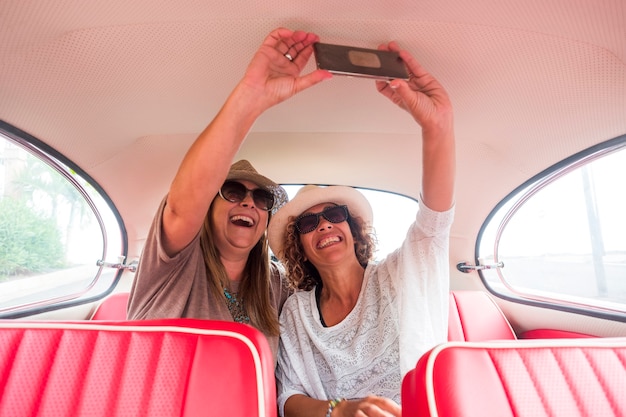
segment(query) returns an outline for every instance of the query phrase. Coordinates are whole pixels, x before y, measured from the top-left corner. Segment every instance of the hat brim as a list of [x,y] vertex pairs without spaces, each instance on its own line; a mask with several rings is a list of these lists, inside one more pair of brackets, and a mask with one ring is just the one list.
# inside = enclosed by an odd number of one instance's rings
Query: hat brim
[[284,257],[284,248],[286,229],[288,223],[294,218],[300,215],[311,207],[323,203],[334,203],[340,205],[346,205],[351,215],[362,218],[368,228],[373,226],[373,215],[371,206],[365,196],[360,192],[354,188],[345,186],[330,186],[324,187],[308,185],[302,188],[295,197],[274,214],[268,227],[268,238],[270,247],[275,256],[282,260]]
[[246,170],[241,170],[231,169],[227,176],[226,181],[237,180],[249,181],[266,190],[273,194],[275,202],[272,211],[273,216],[288,200],[288,196],[285,189],[268,178],[260,174]]

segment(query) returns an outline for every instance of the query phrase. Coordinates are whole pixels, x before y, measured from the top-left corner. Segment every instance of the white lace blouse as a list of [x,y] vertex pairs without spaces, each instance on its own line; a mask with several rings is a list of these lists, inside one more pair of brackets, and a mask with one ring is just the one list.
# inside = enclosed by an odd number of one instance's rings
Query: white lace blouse
[[303,394],[316,399],[361,398],[371,394],[390,398],[399,403],[402,376],[416,364],[419,356],[436,344],[446,341],[447,335],[449,280],[449,235],[454,209],[437,213],[420,202],[420,208],[402,246],[378,263],[370,263],[366,269],[361,291],[355,307],[342,322],[330,327],[324,327],[321,322],[314,290],[294,293],[286,302],[280,315],[281,331],[278,362],[276,372],[279,413],[284,416],[284,402],[293,394]]

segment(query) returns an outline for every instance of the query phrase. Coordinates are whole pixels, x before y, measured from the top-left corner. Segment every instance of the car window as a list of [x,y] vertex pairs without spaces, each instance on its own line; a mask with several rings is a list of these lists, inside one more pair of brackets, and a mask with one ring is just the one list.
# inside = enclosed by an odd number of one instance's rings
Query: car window
[[125,251],[125,244],[116,214],[91,182],[47,151],[36,141],[29,142],[7,130],[0,130],[0,317],[5,318],[25,315],[86,300],[103,295],[116,282],[118,270],[114,268],[103,268],[98,261],[118,260]]
[[478,257],[482,265],[494,265],[502,263],[501,267],[482,270],[481,275],[486,285],[492,290],[503,295],[558,304],[574,308],[578,306],[608,312],[626,312],[626,198],[623,191],[626,179],[626,136],[581,153],[542,173],[508,197],[493,213],[483,227],[479,240]]
[[[411,198],[398,194],[369,189],[356,188],[364,194],[372,207],[373,213],[374,230],[377,242],[377,250],[374,254],[376,260],[382,259],[402,244],[411,223],[415,220],[418,207],[418,202]],[[283,185],[291,200],[303,185]]]

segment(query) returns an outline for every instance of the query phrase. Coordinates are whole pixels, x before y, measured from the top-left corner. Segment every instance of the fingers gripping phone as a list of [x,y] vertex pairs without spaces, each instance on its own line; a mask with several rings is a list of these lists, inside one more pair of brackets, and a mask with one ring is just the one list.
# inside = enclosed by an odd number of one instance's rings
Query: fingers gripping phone
[[397,52],[329,44],[319,43],[314,43],[314,53],[318,69],[326,70],[334,74],[385,80],[398,79],[408,79],[409,77],[405,65]]

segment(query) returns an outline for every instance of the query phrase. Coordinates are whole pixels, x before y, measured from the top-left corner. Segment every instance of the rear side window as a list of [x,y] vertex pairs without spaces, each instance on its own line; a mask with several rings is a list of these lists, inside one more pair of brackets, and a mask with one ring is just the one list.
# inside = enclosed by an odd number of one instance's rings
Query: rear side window
[[542,303],[589,312],[593,311],[623,317],[626,312],[626,187],[626,135],[576,155],[537,176],[512,194],[494,211],[484,226],[479,239],[478,254],[479,262],[484,265],[500,266],[480,271],[484,282],[492,291],[507,297]]
[[5,126],[0,126],[0,318],[19,317],[98,298],[107,292],[118,280],[118,270],[99,266],[102,260],[117,259],[125,253],[125,239],[117,216],[93,182],[45,149],[43,145],[33,139],[29,140]]

